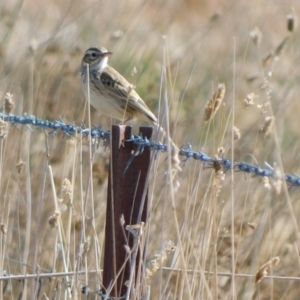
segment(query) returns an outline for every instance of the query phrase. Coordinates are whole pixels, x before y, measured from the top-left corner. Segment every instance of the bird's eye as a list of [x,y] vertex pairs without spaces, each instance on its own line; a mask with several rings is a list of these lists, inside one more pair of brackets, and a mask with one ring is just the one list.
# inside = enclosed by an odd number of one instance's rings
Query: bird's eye
[[96,57],[96,53],[95,52],[91,54],[94,59]]

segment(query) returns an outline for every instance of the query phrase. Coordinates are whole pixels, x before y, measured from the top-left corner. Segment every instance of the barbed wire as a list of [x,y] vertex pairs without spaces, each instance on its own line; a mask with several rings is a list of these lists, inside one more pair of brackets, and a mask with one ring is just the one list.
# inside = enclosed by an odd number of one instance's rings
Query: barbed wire
[[[265,163],[266,166],[265,170],[258,165],[255,166],[244,162],[232,162],[228,159],[224,158],[214,158],[209,156],[201,151],[192,151],[192,146],[188,144],[187,148],[181,147],[179,150],[179,155],[185,158],[185,162],[191,159],[198,160],[207,165],[216,169],[222,168],[224,172],[232,169],[236,171],[240,171],[254,175],[279,180],[284,180],[291,186],[300,186],[300,176],[289,174],[280,175],[277,169],[272,167],[267,163]],[[103,140],[105,146],[109,146],[110,132],[103,130],[99,127],[94,127],[91,129],[87,128],[83,125],[79,126],[72,124],[66,124],[62,119],[59,121],[50,121],[41,119],[35,116],[24,115],[22,116],[18,116],[11,114],[0,113],[0,119],[13,125],[18,124],[26,125],[32,130],[31,126],[43,129],[49,129],[51,134],[61,130],[66,136],[71,137],[76,134],[80,134],[85,137],[91,136],[91,137],[99,140]],[[154,151],[167,152],[168,150],[168,146],[160,142],[150,140],[140,135],[134,135],[127,141],[132,141],[134,145],[134,155],[137,155],[143,152],[146,148]]]
[[[56,272],[43,273],[37,274],[13,275],[4,270],[0,277],[0,281],[7,282],[14,280],[21,282],[24,280],[31,280],[29,279],[38,280],[41,288],[45,283],[42,279],[48,279],[69,276],[83,275],[90,274],[96,274],[100,271],[95,270],[85,271]],[[98,295],[108,300],[118,300],[125,299],[125,296],[117,297],[111,297],[106,294],[104,289],[99,289],[93,290],[88,286],[82,285],[80,290],[82,294],[87,295]],[[183,272],[196,274],[202,272],[206,274],[228,277],[232,276],[232,273],[228,272],[219,272],[199,271],[191,269],[183,270],[179,268],[162,267],[162,271],[163,270],[170,272],[177,272],[181,273]],[[265,281],[267,279],[272,280],[288,280],[299,281],[300,279],[299,277],[285,276],[280,276],[271,275],[263,277]],[[253,278],[256,276],[250,274],[234,273],[235,277],[246,278]],[[61,281],[67,286],[71,286],[71,282]],[[100,270],[101,273],[104,270]]]

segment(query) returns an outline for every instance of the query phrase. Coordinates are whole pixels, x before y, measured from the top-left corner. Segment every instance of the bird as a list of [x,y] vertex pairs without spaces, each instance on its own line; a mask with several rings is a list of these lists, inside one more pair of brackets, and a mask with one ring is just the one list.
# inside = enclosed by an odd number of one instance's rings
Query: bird
[[[108,59],[113,53],[109,51],[104,47],[90,47],[84,53],[81,64],[81,79],[85,96],[88,97],[88,85],[90,90],[90,101],[91,105],[102,113],[122,121],[121,124],[125,124],[126,122],[135,118],[152,124],[155,126],[166,136],[165,130],[159,125],[157,117],[154,114],[135,90],[135,87],[126,80],[121,74],[108,64]],[[179,149],[178,148],[170,137],[170,142],[173,149]]]
[[[135,90],[133,85],[128,82],[121,74],[112,67],[108,65],[108,58],[113,54],[104,47],[92,47],[87,49],[82,59],[81,70],[81,79],[83,84],[85,96],[87,97],[88,84],[90,89],[90,101],[91,105],[104,114],[111,116],[116,119],[121,120],[123,124],[134,118],[157,125],[157,119],[156,117]],[[88,82],[87,69],[87,65],[89,65],[89,84]]]

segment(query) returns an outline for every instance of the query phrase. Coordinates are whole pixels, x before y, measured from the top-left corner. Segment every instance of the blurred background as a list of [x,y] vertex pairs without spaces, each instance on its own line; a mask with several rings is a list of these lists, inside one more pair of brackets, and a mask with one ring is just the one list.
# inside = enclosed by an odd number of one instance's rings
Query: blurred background
[[[56,1],[2,0],[0,11],[0,107],[9,91],[15,103],[14,114],[21,115],[25,113],[53,121],[62,118],[67,124],[88,124],[86,101],[83,93],[79,74],[82,57],[86,49],[92,46],[104,46],[113,53],[108,63],[136,86],[136,90],[156,115],[158,111],[162,65],[167,69],[167,84],[170,106],[170,125],[174,141],[180,146],[191,143],[193,150],[200,150],[210,156],[231,157],[233,151],[235,161],[243,161],[266,168],[265,161],[281,173],[299,174],[299,119],[300,109],[299,28],[296,21],[300,10],[300,2],[296,0],[278,1],[155,0],[101,1],[86,0]],[[176,246],[180,235],[182,248],[177,248],[164,263],[164,267],[191,269],[189,290],[181,273],[163,269],[152,276],[148,283],[151,287],[151,299],[182,299],[191,296],[195,299],[297,299],[300,291],[296,279],[264,279],[258,284],[253,278],[260,267],[276,256],[281,261],[269,269],[270,274],[285,277],[298,277],[300,269],[299,253],[300,245],[299,222],[299,187],[288,187],[278,179],[271,182],[239,172],[219,174],[199,162],[190,161],[181,165],[183,170],[178,175],[179,186],[175,196],[175,213],[171,208],[169,189],[164,180],[166,169],[166,155],[161,154],[151,175],[149,196],[153,207],[151,219],[148,260],[160,250],[166,241],[172,240]],[[102,147],[95,150],[93,162],[93,201],[89,188],[89,163],[88,142],[80,137],[68,138],[60,133],[48,134],[42,130],[10,125],[7,136],[0,140],[0,200],[1,224],[7,229],[1,235],[0,271],[11,274],[34,273],[38,265],[42,272],[63,271],[57,227],[52,228],[47,220],[57,212],[62,222],[65,239],[65,251],[69,261],[69,270],[75,270],[77,249],[82,242],[82,227],[91,241],[86,265],[87,269],[102,268],[102,253],[104,232],[109,150]],[[2,299],[17,299],[23,290],[23,299],[30,298],[38,287],[34,281],[19,282],[11,281],[7,285],[2,282]],[[226,86],[225,96],[215,116],[208,122],[204,121],[205,107],[221,82]],[[38,298],[60,299],[66,289],[62,279],[44,282]],[[80,288],[85,284],[95,291],[101,284],[101,275],[90,275],[73,282],[75,299],[81,297]],[[111,120],[92,108],[91,124],[110,131]],[[232,281],[230,276],[199,274],[199,271],[232,273],[232,257],[236,273],[249,275]],[[60,207],[55,208],[51,177],[54,181],[55,191]],[[240,135],[233,143],[231,137],[234,124]],[[177,233],[174,224],[175,214],[179,221],[181,231]],[[133,131],[137,133],[140,122],[132,121]],[[182,251],[186,260],[183,266],[177,251]],[[86,198],[89,204],[86,213],[81,208]],[[49,173],[48,165],[52,166],[53,176]],[[69,191],[66,179],[70,181]]]

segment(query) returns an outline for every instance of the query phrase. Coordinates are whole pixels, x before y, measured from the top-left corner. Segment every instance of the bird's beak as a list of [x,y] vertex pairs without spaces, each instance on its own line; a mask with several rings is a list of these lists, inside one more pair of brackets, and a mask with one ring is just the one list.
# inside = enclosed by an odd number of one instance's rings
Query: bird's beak
[[103,53],[104,58],[105,57],[112,55],[114,53],[107,51],[109,52]]

